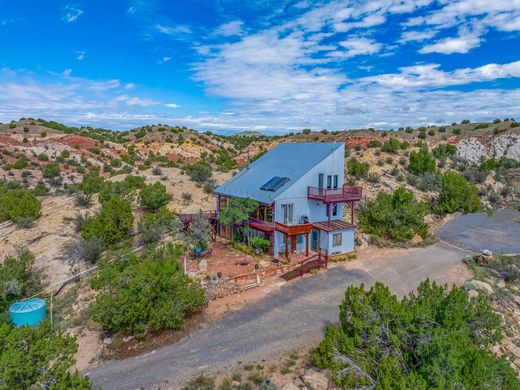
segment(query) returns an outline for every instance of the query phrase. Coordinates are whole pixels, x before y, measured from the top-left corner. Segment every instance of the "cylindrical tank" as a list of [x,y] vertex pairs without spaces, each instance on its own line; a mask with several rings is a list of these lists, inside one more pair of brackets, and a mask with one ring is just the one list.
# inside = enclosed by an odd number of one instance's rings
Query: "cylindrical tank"
[[39,324],[45,319],[46,313],[46,304],[44,300],[37,298],[32,298],[27,300],[17,302],[11,305],[9,309],[9,313],[11,320],[17,327],[24,326],[34,326]]

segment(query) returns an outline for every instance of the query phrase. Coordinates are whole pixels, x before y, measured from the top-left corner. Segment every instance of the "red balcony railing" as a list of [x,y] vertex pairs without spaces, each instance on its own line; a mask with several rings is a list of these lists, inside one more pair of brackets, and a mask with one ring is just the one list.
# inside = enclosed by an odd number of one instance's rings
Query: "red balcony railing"
[[356,201],[360,201],[362,197],[362,187],[352,187],[346,186],[341,188],[335,189],[330,189],[314,187],[308,187],[308,199],[317,200],[326,203],[336,203]]

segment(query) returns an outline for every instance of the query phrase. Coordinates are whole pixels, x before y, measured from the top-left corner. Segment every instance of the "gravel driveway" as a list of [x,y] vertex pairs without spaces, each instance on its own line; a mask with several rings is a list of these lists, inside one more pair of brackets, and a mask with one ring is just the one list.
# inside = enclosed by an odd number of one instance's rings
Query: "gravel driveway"
[[463,248],[478,252],[484,249],[488,249],[496,253],[502,253],[509,254],[520,253],[520,211],[502,209],[496,211],[491,215],[484,213],[478,213],[463,215],[447,223],[438,233],[439,238],[443,240]]
[[325,323],[337,321],[337,309],[347,285],[364,283],[371,286],[376,280],[384,281],[397,295],[403,295],[416,287],[420,281],[428,278],[444,283],[461,283],[470,275],[460,261],[465,252],[443,243],[439,243],[430,247],[407,250],[391,250],[371,252],[363,258],[318,274],[290,282],[253,305],[238,310],[193,332],[184,339],[148,354],[119,361],[108,362],[87,373],[97,385],[101,385],[104,390],[170,387],[177,385],[201,371],[217,371],[241,362],[256,361],[297,348],[308,348],[322,339]]

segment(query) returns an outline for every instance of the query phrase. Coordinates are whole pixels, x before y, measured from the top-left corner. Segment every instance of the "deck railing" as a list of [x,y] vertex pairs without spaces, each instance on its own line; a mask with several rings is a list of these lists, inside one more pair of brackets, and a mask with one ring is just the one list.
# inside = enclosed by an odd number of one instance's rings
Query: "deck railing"
[[321,188],[308,186],[308,199],[313,199],[321,201],[327,203],[342,202],[353,201],[357,201],[361,200],[362,196],[362,187],[346,186],[341,188],[333,189]]

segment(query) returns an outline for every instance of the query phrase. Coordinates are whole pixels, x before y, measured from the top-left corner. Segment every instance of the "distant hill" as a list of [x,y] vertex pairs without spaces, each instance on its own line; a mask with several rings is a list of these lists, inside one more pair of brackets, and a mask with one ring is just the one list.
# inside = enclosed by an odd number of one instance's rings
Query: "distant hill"
[[241,132],[237,132],[232,134],[232,136],[249,137],[262,137],[263,135],[263,134],[257,131],[243,131]]

